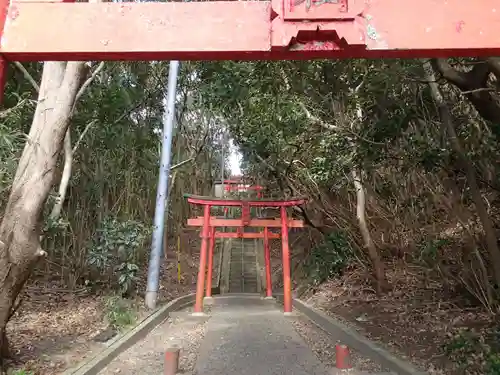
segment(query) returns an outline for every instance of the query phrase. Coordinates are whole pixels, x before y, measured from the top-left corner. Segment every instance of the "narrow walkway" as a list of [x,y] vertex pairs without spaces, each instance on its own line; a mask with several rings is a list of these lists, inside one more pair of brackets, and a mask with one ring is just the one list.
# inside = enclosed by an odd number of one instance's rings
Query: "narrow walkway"
[[227,375],[231,374],[246,375],[327,375],[328,371],[321,363],[298,334],[291,323],[277,307],[274,303],[256,298],[228,298],[220,297],[215,300],[210,319],[207,324],[205,337],[201,345],[196,367],[196,375]]

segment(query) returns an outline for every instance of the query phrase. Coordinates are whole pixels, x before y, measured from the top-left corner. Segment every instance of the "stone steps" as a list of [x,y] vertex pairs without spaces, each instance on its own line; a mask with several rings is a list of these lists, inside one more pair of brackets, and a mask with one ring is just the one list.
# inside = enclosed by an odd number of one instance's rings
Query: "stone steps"
[[253,240],[244,239],[232,240],[230,270],[229,293],[257,293],[258,291],[256,255],[255,245]]

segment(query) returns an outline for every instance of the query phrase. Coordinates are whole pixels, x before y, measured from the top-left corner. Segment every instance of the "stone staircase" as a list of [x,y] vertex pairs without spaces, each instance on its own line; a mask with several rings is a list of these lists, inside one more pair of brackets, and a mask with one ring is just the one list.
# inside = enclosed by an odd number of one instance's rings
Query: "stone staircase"
[[260,290],[260,284],[258,278],[258,271],[257,264],[255,240],[251,239],[233,239],[231,245],[231,252],[229,278],[229,293],[258,293]]

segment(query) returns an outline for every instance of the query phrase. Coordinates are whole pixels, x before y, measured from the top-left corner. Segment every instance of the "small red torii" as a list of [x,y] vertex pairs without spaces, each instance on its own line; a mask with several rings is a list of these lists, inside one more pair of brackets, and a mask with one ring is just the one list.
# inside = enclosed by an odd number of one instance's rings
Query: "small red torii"
[[257,191],[257,198],[262,198],[262,191],[264,190],[263,186],[259,185],[251,185],[247,183],[241,178],[236,178],[234,179],[227,179],[220,181],[216,181],[216,184],[220,184],[224,186],[224,190],[227,192],[251,191]]
[[[265,189],[260,185],[250,185],[245,183],[242,178],[231,178],[233,179],[228,179],[216,181],[216,184],[220,184],[224,187],[224,191],[228,192],[253,191],[257,192],[257,199],[263,198],[263,193],[261,192]],[[227,214],[228,212],[228,207],[224,207],[224,213]],[[241,228],[237,228],[239,234]]]
[[[282,259],[284,294],[284,313],[289,315],[292,311],[290,253],[288,235],[288,228],[302,228],[305,224],[300,220],[290,220],[287,215],[286,208],[305,204],[306,198],[293,198],[286,200],[275,200],[263,199],[257,200],[223,199],[185,194],[189,203],[203,206],[204,212],[202,217],[188,219],[187,225],[201,227],[201,238],[200,261],[197,281],[196,298],[194,312],[198,314],[203,313],[203,302],[205,287],[205,270],[208,264],[206,279],[206,296],[211,297],[213,258],[213,252],[215,244],[215,238],[264,238],[266,280],[266,297],[272,297],[272,288],[269,238],[282,238]],[[242,217],[238,219],[217,218],[210,215],[210,210],[212,206],[242,207]],[[250,217],[250,207],[275,207],[280,208],[280,219],[254,219]],[[216,231],[216,227],[260,227],[265,229],[260,233],[250,233],[240,232],[232,233]],[[269,232],[269,228],[281,228],[281,234]]]
[[257,198],[261,198],[262,197],[262,193],[263,187],[259,185],[243,185],[239,183],[237,184],[230,184],[224,183],[225,188],[224,188],[226,192],[230,192],[249,191],[256,191],[257,193]]

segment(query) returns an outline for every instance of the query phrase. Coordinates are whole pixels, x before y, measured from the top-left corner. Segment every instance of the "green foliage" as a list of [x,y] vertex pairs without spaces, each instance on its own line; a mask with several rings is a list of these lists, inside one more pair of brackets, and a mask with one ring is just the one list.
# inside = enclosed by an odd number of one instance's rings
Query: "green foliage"
[[29,371],[24,369],[19,369],[12,372],[11,375],[34,375],[34,373],[33,371]]
[[423,242],[419,247],[419,260],[425,262],[432,264],[434,262],[438,259],[439,254],[441,250],[447,247],[451,244],[451,240],[446,238],[439,239],[435,239],[430,241]]
[[500,375],[500,353],[496,352],[494,352],[489,354],[487,358],[487,363],[486,368],[487,374],[485,375]]
[[136,320],[136,315],[133,308],[130,303],[122,298],[117,296],[114,296],[107,299],[105,303],[104,309],[106,318],[109,324],[113,327],[117,329],[122,329],[134,324]]
[[121,292],[125,294],[129,292],[133,286],[139,269],[138,265],[139,261],[139,250],[143,247],[151,232],[150,227],[146,226],[142,223],[132,220],[121,221],[113,217],[108,217],[102,221],[93,238],[87,254],[88,264],[102,274],[109,270],[110,267],[114,267],[114,272],[117,277],[117,283]]
[[450,339],[444,346],[444,350],[448,357],[453,360],[460,369],[478,368],[484,375],[500,375],[500,356],[499,352],[500,346],[500,331],[496,332],[493,328],[492,331],[480,334],[470,330],[462,330],[450,338]]
[[313,248],[305,264],[304,269],[308,278],[313,285],[318,285],[330,278],[339,275],[346,266],[347,266],[353,255],[353,250],[348,241],[345,233],[338,231],[330,233],[326,236],[321,244]]
[[[377,245],[399,248],[421,244],[413,256],[428,265],[437,261],[448,241],[437,233],[457,223],[454,210],[443,209],[447,203],[460,204],[473,223],[476,219],[463,169],[450,147],[426,83],[422,81],[421,60],[400,60],[332,59],[311,61],[247,62],[183,62],[179,84],[177,122],[179,126],[174,137],[174,163],[193,158],[195,162],[179,169],[169,208],[174,230],[190,212],[179,191],[206,195],[212,180],[220,176],[221,132],[227,127],[242,152],[244,172],[259,178],[269,189],[269,196],[304,195],[311,199],[305,209],[317,225],[338,229],[312,250],[306,266],[311,283],[317,284],[341,272],[355,252],[347,238],[359,237],[351,174],[354,168],[359,169],[366,189],[367,224]],[[91,284],[98,281],[127,293],[132,289],[145,252],[144,240],[149,236],[157,179],[162,106],[168,62],[107,63],[80,99],[71,122],[71,143],[80,145],[74,154],[71,180],[61,219],[45,221],[44,248],[48,248],[51,266],[59,264],[61,278],[81,280],[83,274]],[[488,124],[477,115],[464,94],[437,77],[467,154],[473,162],[482,194],[494,219],[498,212],[499,169],[498,124]],[[18,69],[10,69],[5,99],[5,111],[0,112],[0,204],[5,205],[20,153],[24,145],[36,102],[36,93]],[[125,325],[132,320],[118,298],[108,308],[112,324]],[[492,96],[486,107],[494,109],[498,89],[492,85],[479,95]],[[498,357],[491,350],[487,357],[489,373],[497,375]],[[458,199],[451,201],[449,188],[442,181],[449,177],[457,183]],[[34,63],[25,66],[36,81],[40,79],[42,64]],[[454,352],[470,350],[468,344],[456,339]],[[465,72],[477,65],[477,59],[470,59],[460,69]],[[55,188],[44,212],[51,212]],[[494,81],[495,72],[489,72],[489,80]]]

